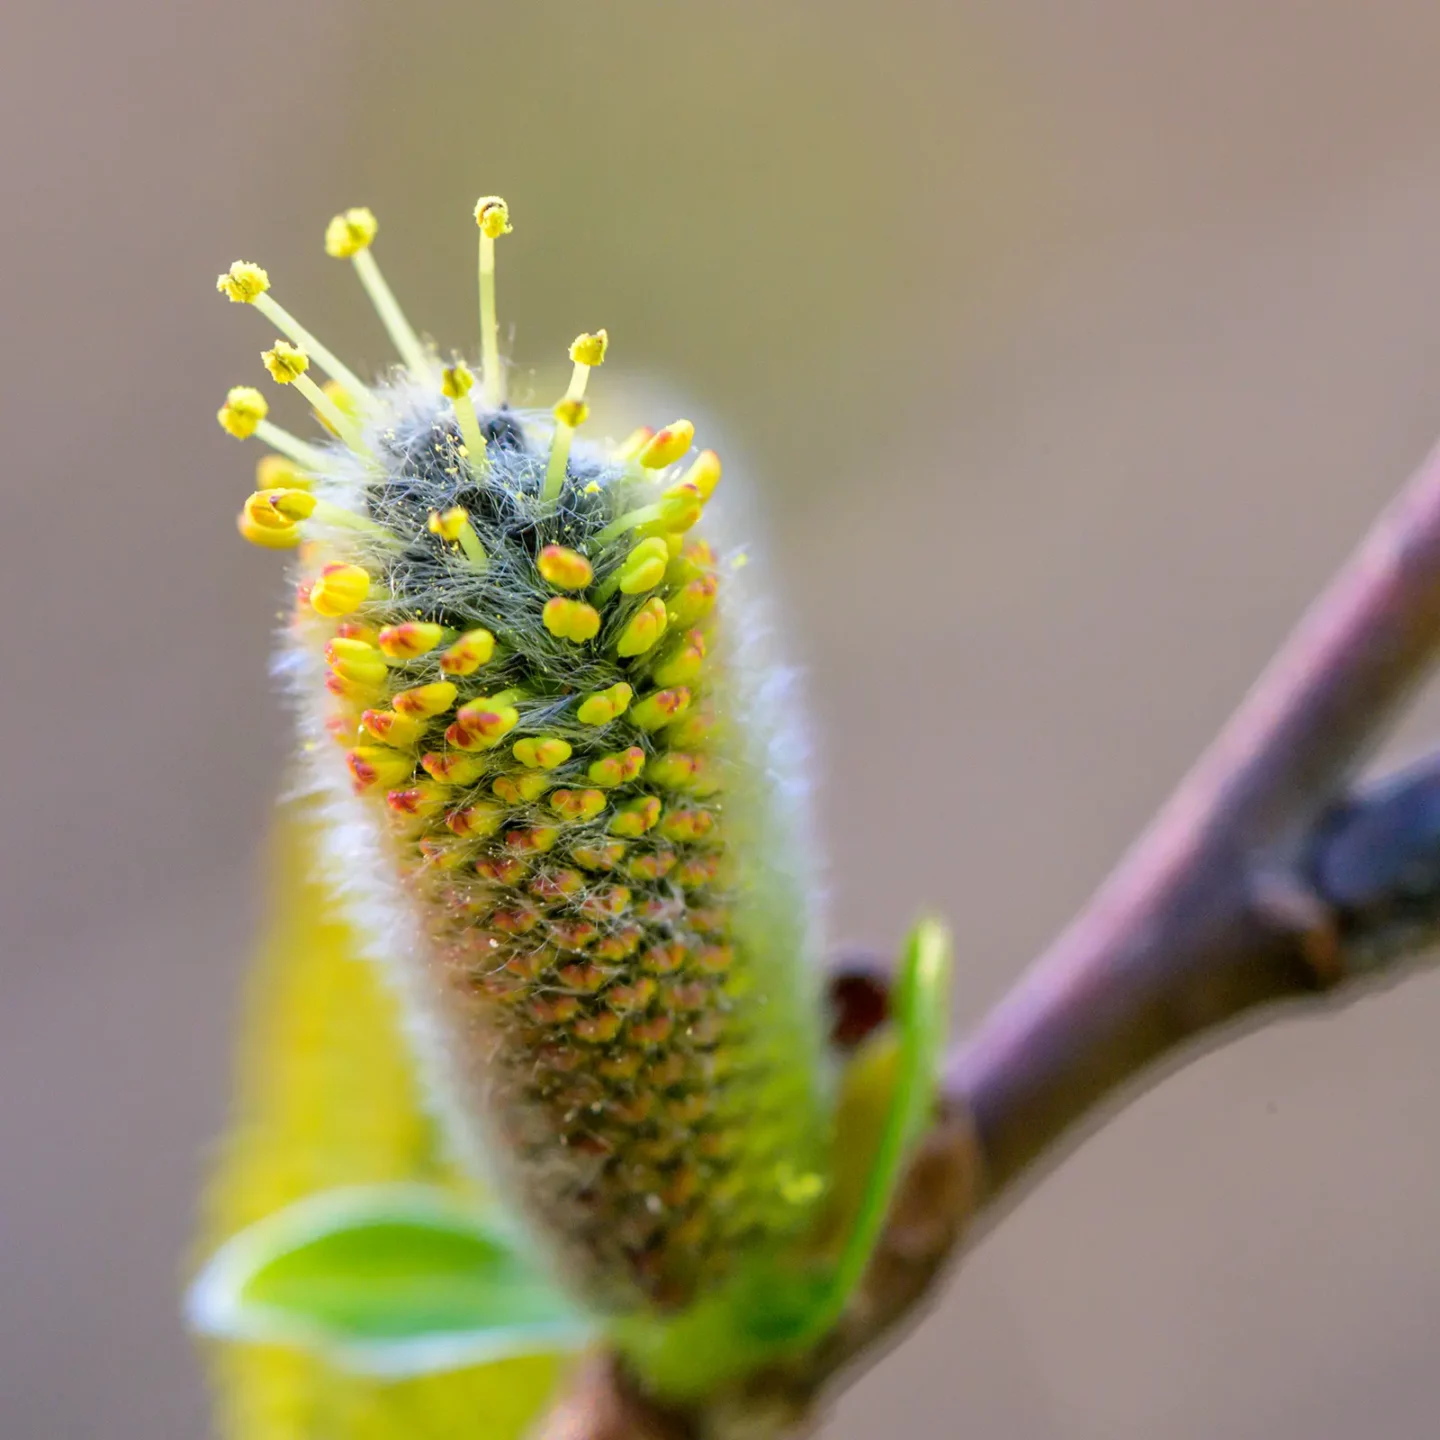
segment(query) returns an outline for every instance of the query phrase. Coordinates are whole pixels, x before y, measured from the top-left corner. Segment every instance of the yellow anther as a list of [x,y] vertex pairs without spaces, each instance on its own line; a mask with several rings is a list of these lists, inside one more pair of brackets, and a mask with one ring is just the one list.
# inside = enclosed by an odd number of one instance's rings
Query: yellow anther
[[353,612],[363,603],[369,592],[370,577],[362,567],[348,564],[332,564],[326,566],[311,590],[310,603],[317,613],[327,617],[336,618]]
[[501,808],[482,801],[453,812],[447,817],[446,826],[457,836],[471,839],[487,837],[496,833],[504,822],[505,814]]
[[496,777],[492,784],[492,791],[500,799],[511,805],[529,804],[540,798],[553,782],[545,772],[533,772],[514,775],[503,775]]
[[703,500],[708,500],[713,493],[721,477],[721,463],[718,454],[712,449],[703,450],[682,476],[682,483],[693,485]]
[[508,702],[507,694],[492,697],[478,697],[461,706],[456,712],[456,721],[446,730],[446,737],[450,744],[462,749],[474,750],[494,748],[515,726],[519,718],[517,708]]
[[662,789],[675,789],[684,787],[697,770],[697,761],[695,756],[683,752],[671,751],[652,759],[647,767],[647,778]]
[[560,826],[537,825],[511,832],[505,838],[506,847],[513,851],[523,854],[543,854],[553,848],[560,836]]
[[622,857],[626,847],[615,841],[610,841],[573,846],[571,850],[571,858],[585,869],[593,871],[605,871],[613,869]]
[[407,748],[416,744],[423,736],[427,728],[424,720],[391,710],[379,709],[366,709],[361,718],[361,724],[368,734],[381,743],[398,748]]
[[589,413],[588,403],[582,399],[566,397],[556,403],[552,412],[558,424],[572,430],[576,429],[588,419]]
[[309,489],[313,483],[313,475],[290,458],[276,454],[266,454],[259,459],[256,466],[256,490],[287,489]]
[[700,840],[714,832],[715,818],[709,811],[693,809],[679,809],[668,812],[660,825],[660,832],[665,838],[682,843]]
[[372,244],[378,229],[378,223],[372,211],[367,207],[354,207],[334,216],[327,225],[324,241],[327,254],[335,258],[351,258]]
[[474,211],[475,220],[482,233],[492,240],[511,232],[513,227],[509,224],[509,211],[505,201],[499,196],[489,196],[478,199]]
[[410,621],[386,627],[379,632],[378,643],[380,650],[391,659],[408,660],[428,654],[440,644],[446,633],[445,627],[431,622]]
[[624,682],[618,682],[604,690],[590,694],[582,701],[576,712],[579,723],[596,726],[606,724],[625,712],[630,705],[633,694],[632,687]]
[[276,501],[285,491],[256,491],[245,502],[245,512],[255,527],[279,531],[292,529],[300,517],[287,515],[277,507]]
[[635,704],[630,711],[631,722],[646,732],[656,730],[683,716],[691,703],[691,694],[687,687],[681,686],[654,692]]
[[589,604],[556,596],[547,602],[542,612],[542,619],[546,629],[555,637],[577,643],[587,642],[598,633],[600,626],[600,614]]
[[468,513],[463,507],[455,506],[443,512],[430,511],[427,527],[430,533],[438,535],[445,540],[452,542],[457,541],[461,532],[469,523]]
[[549,805],[556,813],[569,820],[582,822],[592,819],[605,809],[606,801],[602,791],[594,789],[570,790],[561,788],[550,797]]
[[693,630],[671,642],[656,662],[651,672],[651,677],[656,683],[667,687],[691,682],[700,674],[706,653],[706,644],[703,634],[698,630]]
[[666,531],[681,532],[688,530],[698,521],[703,511],[704,502],[695,486],[685,482],[680,482],[665,491],[659,504],[658,526]]
[[468,676],[490,661],[494,654],[495,642],[493,634],[485,628],[477,628],[464,633],[443,652],[439,662],[441,671],[447,675]]
[[702,746],[712,738],[716,729],[715,717],[708,706],[689,711],[667,731],[670,744],[689,750]]
[[564,763],[569,759],[572,753],[571,743],[557,737],[531,737],[515,742],[511,750],[517,760],[530,769],[550,770]]
[[657,797],[647,796],[632,800],[618,810],[607,827],[610,834],[625,837],[634,837],[644,834],[658,822],[661,811],[661,802]]
[[413,776],[413,759],[386,748],[375,746],[359,746],[349,752],[347,761],[357,789],[362,790],[394,788]]
[[593,784],[607,788],[613,788],[637,778],[646,765],[645,751],[636,745],[622,752],[617,752],[601,757],[590,764],[587,770],[587,776]]
[[649,537],[635,546],[618,569],[617,576],[618,589],[624,594],[631,595],[642,593],[657,586],[664,577],[669,557],[665,541],[659,537]]
[[217,418],[222,428],[234,437],[243,439],[253,435],[268,414],[268,404],[262,394],[252,387],[238,386],[230,389],[224,404],[217,413]]
[[397,816],[418,819],[429,819],[442,812],[451,802],[450,787],[430,781],[417,781],[412,785],[389,791],[386,796],[386,804]]
[[235,261],[228,270],[217,278],[217,290],[234,303],[252,303],[271,287],[267,272],[259,266],[248,262]]
[[657,597],[652,597],[641,606],[624,627],[617,642],[617,653],[623,657],[633,657],[647,652],[659,641],[667,626],[667,615],[664,601]]
[[443,395],[448,399],[453,400],[465,395],[471,390],[474,384],[474,375],[463,362],[457,362],[456,365],[443,368],[441,386]]
[[557,545],[546,545],[541,551],[537,560],[537,567],[542,577],[549,583],[561,589],[570,590],[582,589],[590,584],[593,578],[593,569],[589,560],[575,550]]
[[458,695],[457,687],[451,681],[438,681],[399,692],[392,699],[393,708],[403,713],[423,718],[430,718],[444,713],[452,707]]
[[444,784],[471,785],[486,772],[489,764],[488,758],[457,751],[427,753],[421,757],[421,765],[435,780]]
[[389,672],[381,653],[367,642],[357,639],[337,637],[326,645],[326,656],[332,670],[343,677],[361,684],[374,685],[384,681]]
[[458,543],[465,556],[473,565],[482,568],[488,563],[488,558],[470,522],[468,513],[462,506],[454,506],[443,512],[431,511],[427,525],[428,530],[448,542]]
[[309,360],[304,351],[282,340],[277,340],[273,348],[262,353],[262,360],[273,379],[280,384],[288,384],[298,379],[308,369]]
[[702,574],[686,583],[678,593],[671,598],[668,607],[670,623],[678,628],[691,626],[708,614],[714,606],[718,591],[718,578],[712,574]]
[[286,522],[276,527],[270,520],[260,521],[252,511],[252,503],[260,497],[252,496],[237,518],[237,527],[243,539],[262,548],[289,549],[298,546],[303,538],[298,526]]
[[573,341],[570,348],[570,358],[576,364],[592,368],[597,367],[603,363],[608,346],[608,333],[602,329],[592,334],[582,334]]
[[661,469],[681,458],[691,447],[694,437],[694,426],[690,421],[680,418],[655,433],[638,452],[636,458],[641,466],[650,469]]

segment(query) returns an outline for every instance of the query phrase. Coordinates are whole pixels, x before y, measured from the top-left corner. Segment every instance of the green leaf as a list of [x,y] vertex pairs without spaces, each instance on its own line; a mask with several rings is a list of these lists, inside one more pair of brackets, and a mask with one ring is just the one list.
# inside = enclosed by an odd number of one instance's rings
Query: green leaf
[[857,1205],[827,1283],[798,1327],[797,1339],[816,1340],[835,1325],[864,1273],[877,1244],[911,1150],[932,1117],[937,1080],[947,1033],[953,945],[944,923],[928,917],[918,922],[908,936],[891,994],[891,1031],[875,1038],[874,1057],[878,1082],[889,1080],[889,1096]]
[[285,1344],[315,1352],[340,1369],[392,1379],[437,1372],[510,1357],[578,1348],[591,1338],[594,1328],[507,1239],[442,1190],[418,1185],[346,1187],[309,1197],[252,1225],[221,1247],[194,1283],[188,1301],[188,1317],[199,1332],[226,1339]]

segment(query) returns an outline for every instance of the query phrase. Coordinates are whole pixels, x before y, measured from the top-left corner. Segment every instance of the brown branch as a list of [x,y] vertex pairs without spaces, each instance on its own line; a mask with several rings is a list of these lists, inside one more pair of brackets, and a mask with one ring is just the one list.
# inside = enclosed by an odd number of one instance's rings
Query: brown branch
[[1435,452],[1380,520],[1137,846],[1080,916],[953,1056],[947,1072],[947,1094],[975,1118],[991,1192],[1004,1187],[1108,1094],[1157,1060],[1249,1010],[1335,985],[1351,973],[1340,927],[1303,867],[1307,840],[1319,817],[1425,671],[1440,642],[1440,452]]
[[814,1425],[819,1399],[843,1367],[872,1360],[897,1323],[912,1317],[970,1221],[1109,1100],[1244,1015],[1342,987],[1430,937],[1440,925],[1440,758],[1349,798],[1344,787],[1440,649],[1440,454],[1438,449],[1385,514],[1164,809],[1082,914],[946,1062],[941,1116],[914,1159],[872,1267],[841,1324],[816,1350],[681,1414],[654,1406],[607,1360],[589,1367],[542,1434],[553,1440],[688,1440],[692,1437],[777,1437]]

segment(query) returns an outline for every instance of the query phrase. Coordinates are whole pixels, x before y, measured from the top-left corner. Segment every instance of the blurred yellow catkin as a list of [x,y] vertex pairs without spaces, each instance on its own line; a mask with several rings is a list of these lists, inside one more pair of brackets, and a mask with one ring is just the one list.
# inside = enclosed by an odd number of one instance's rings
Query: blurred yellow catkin
[[[199,1241],[202,1255],[238,1230],[302,1197],[338,1185],[415,1179],[473,1191],[446,1163],[418,1095],[392,1001],[309,869],[316,849],[310,819],[300,805],[290,805],[278,823],[270,861],[270,914],[248,985],[231,1124],[213,1166]],[[226,1344],[207,1348],[217,1395],[217,1426],[225,1440],[306,1440],[342,1435],[353,1440],[445,1440],[462,1433],[503,1440],[523,1434],[553,1387],[559,1365],[550,1357],[530,1357],[399,1382],[383,1382],[338,1373],[311,1355],[272,1346]]]

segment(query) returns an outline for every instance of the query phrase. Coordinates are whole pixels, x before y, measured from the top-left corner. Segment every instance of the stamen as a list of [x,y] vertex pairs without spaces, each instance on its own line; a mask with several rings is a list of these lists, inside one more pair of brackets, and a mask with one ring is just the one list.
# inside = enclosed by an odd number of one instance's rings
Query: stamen
[[624,560],[598,589],[596,599],[603,604],[617,589],[623,594],[636,595],[653,588],[664,578],[670,557],[665,540],[660,537],[649,537],[635,545]]
[[665,603],[658,597],[652,597],[632,616],[622,631],[617,642],[617,652],[622,657],[627,658],[644,654],[654,647],[665,631],[668,621]]
[[588,417],[588,405],[583,400],[564,398],[552,408],[556,423],[541,499],[551,502],[560,496],[567,470],[569,455],[575,431]]
[[401,542],[392,532],[373,520],[318,497],[306,490],[288,489],[274,492],[273,506],[281,514],[294,523],[313,518],[320,524],[357,531],[372,537],[393,548]]
[[248,386],[237,386],[228,391],[225,403],[217,413],[218,423],[232,436],[243,439],[255,436],[297,464],[311,471],[322,471],[329,468],[329,461],[324,452],[268,421],[268,404],[260,391]]
[[488,566],[488,557],[472,526],[467,512],[462,506],[455,506],[443,512],[431,511],[426,528],[432,533],[451,543],[458,543],[466,558],[474,568],[482,570]]
[[603,329],[593,334],[580,334],[572,344],[569,352],[574,366],[571,379],[565,395],[554,408],[556,427],[548,463],[542,498],[549,501],[558,498],[562,490],[574,431],[588,417],[588,407],[583,403],[589,372],[603,363],[608,345],[608,333]]
[[479,425],[473,402],[469,394],[474,382],[474,375],[463,362],[457,362],[454,366],[446,367],[442,372],[442,392],[452,403],[467,453],[477,471],[482,470],[486,461],[487,443]]
[[382,275],[370,248],[378,229],[376,218],[367,207],[355,207],[333,217],[325,231],[325,248],[330,257],[351,259],[356,273],[390,338],[416,380],[425,380],[431,372],[431,364],[424,348]]
[[664,491],[659,502],[624,514],[603,529],[594,538],[596,544],[603,545],[632,529],[647,529],[653,533],[663,534],[688,530],[698,521],[703,510],[704,502],[695,486],[684,482],[680,482]]
[[270,283],[268,275],[261,267],[238,260],[217,279],[217,289],[234,303],[250,303],[296,345],[307,352],[326,373],[346,387],[358,401],[369,401],[369,392],[362,380],[292,317],[268,292]]
[[498,319],[495,295],[495,240],[500,236],[511,232],[508,207],[502,197],[490,196],[481,198],[476,204],[474,213],[479,232],[478,271],[479,285],[479,310],[486,405],[493,410],[504,404],[505,386],[499,358]]
[[304,349],[289,344],[282,340],[276,342],[273,348],[262,353],[262,361],[277,384],[293,384],[352,451],[364,455],[371,454],[354,422],[306,373],[310,360]]

